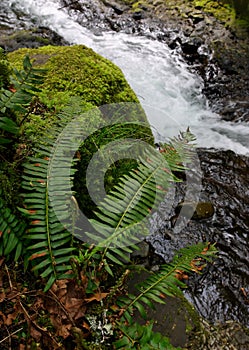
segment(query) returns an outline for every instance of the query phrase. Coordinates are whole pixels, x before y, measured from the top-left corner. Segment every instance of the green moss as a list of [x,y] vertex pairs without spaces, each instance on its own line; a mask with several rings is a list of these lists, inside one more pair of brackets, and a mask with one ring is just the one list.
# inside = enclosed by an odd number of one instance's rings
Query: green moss
[[11,62],[14,66],[21,67],[23,57],[28,53],[34,66],[40,67],[48,69],[48,75],[43,86],[43,91],[39,96],[42,102],[50,106],[53,104],[58,109],[62,108],[68,100],[70,96],[76,95],[81,96],[84,101],[98,106],[103,104],[119,102],[138,102],[137,98],[126,81],[120,69],[108,60],[104,58],[85,46],[80,45],[70,47],[66,46],[60,47],[48,46],[35,49],[21,49],[8,55]]
[[226,23],[226,25],[228,25],[234,23],[236,16],[235,10],[232,6],[228,4],[224,4],[218,1],[202,0],[194,0],[194,4],[196,8],[197,7],[201,8],[204,12],[212,15],[218,19],[219,20]]
[[[138,102],[138,99],[126,81],[122,71],[115,65],[92,50],[81,45],[63,47],[47,46],[36,49],[20,49],[14,52],[7,54],[12,67],[22,69],[22,62],[25,55],[29,55],[32,63],[35,67],[44,68],[48,71],[42,90],[38,95],[38,104],[43,106],[43,111],[40,113],[31,113],[22,129],[23,133],[35,140],[57,121],[56,113],[63,109],[71,97],[76,95],[81,97],[85,107],[84,111],[91,109],[94,106],[122,102]],[[146,120],[145,114],[142,120]]]
[[[34,67],[47,69],[47,75],[39,93],[32,103],[30,113],[21,127],[22,143],[31,145],[37,142],[43,135],[47,136],[58,122],[57,114],[66,106],[72,96],[80,96],[82,100],[82,113],[90,110],[95,106],[107,105],[106,109],[102,107],[102,115],[111,125],[112,119],[114,124],[120,119],[122,124],[125,115],[125,122],[140,121],[146,126],[133,125],[127,128],[116,126],[112,128],[107,128],[99,130],[85,141],[80,149],[81,159],[77,164],[79,170],[76,174],[75,183],[76,196],[81,208],[87,208],[87,212],[91,212],[93,208],[87,190],[84,176],[90,160],[95,152],[107,143],[119,138],[130,138],[141,139],[152,144],[153,137],[144,112],[135,94],[127,83],[121,70],[115,65],[92,50],[82,45],[60,47],[48,46],[35,49],[20,49],[7,55],[12,66],[22,70],[22,59],[28,54]],[[106,177],[107,190],[112,188],[118,178],[134,167],[134,162],[127,160],[114,165]],[[24,116],[19,116],[20,121]],[[137,102],[129,104],[125,102]]]

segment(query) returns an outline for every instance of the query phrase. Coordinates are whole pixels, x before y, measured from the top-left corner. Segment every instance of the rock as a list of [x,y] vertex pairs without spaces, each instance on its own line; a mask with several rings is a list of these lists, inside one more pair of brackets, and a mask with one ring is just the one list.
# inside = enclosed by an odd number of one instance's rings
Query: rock
[[122,14],[129,9],[129,6],[124,5],[111,0],[103,0],[103,3],[107,6],[111,7],[117,15],[121,15]]
[[[184,347],[188,341],[188,337],[192,330],[199,330],[199,317],[193,307],[188,301],[181,297],[168,297],[164,298],[165,304],[154,303],[155,309],[150,308],[145,304],[145,308],[148,320],[155,320],[153,331],[158,332],[169,338],[172,345]],[[150,274],[145,271],[140,271],[134,273],[127,283],[128,285],[128,292],[137,295],[138,293],[137,284],[141,284]],[[137,311],[134,313],[133,320],[141,324],[145,324],[146,321],[141,317]]]
[[200,220],[209,218],[213,216],[214,214],[214,207],[212,203],[210,202],[197,202],[199,203],[193,202],[183,202],[178,205],[175,210],[176,214],[180,214],[184,216],[194,220]]
[[[104,130],[105,137],[101,136],[102,129],[97,127],[103,123],[103,119],[125,117],[125,121],[129,120],[146,122],[146,116],[135,94],[127,82],[121,70],[113,63],[83,45],[73,46],[46,46],[35,49],[21,49],[8,53],[8,58],[12,67],[20,69],[25,55],[29,56],[34,68],[47,69],[45,80],[28,116],[22,126],[22,137],[30,148],[43,136],[47,136],[58,123],[58,112],[65,108],[72,96],[79,96],[82,100],[82,113],[85,118],[89,118],[87,111],[94,111],[90,114],[91,126],[93,123],[93,130],[99,133],[99,138],[103,143],[113,141],[114,137],[112,131]],[[96,142],[90,141],[87,149],[81,144],[78,166],[78,172],[75,176],[75,190],[80,195],[76,198],[81,209],[87,208],[91,214],[92,203],[86,187],[84,173],[96,148]],[[152,144],[154,140],[150,129],[138,125],[136,129],[133,124],[132,128],[122,129],[128,137],[140,138]],[[120,172],[120,176],[135,167],[133,163],[127,160],[118,164],[113,171]],[[112,181],[117,181],[117,176],[110,174],[111,181],[107,181],[109,187],[113,186]],[[98,110],[93,107],[102,106]],[[1,181],[5,181],[4,175]],[[129,104],[124,102],[135,102]]]
[[135,257],[144,258],[148,257],[150,248],[149,244],[144,241],[143,241],[139,243],[138,242],[137,247],[140,249],[138,250],[134,250],[131,255],[132,258],[137,258]]
[[142,20],[140,19],[144,18],[144,14],[143,11],[137,11],[133,13],[132,16],[136,21],[138,20]]
[[2,48],[7,52],[15,51],[20,48],[36,48],[49,45],[63,45],[67,44],[65,40],[53,31],[46,28],[39,27],[35,29],[29,30],[20,30],[12,32],[8,31],[1,31],[0,38],[0,43]]
[[[248,287],[249,281],[248,261],[249,257],[249,242],[248,238],[249,226],[249,158],[245,156],[240,156],[231,151],[204,150],[200,149],[198,153],[203,174],[202,179],[203,186],[198,203],[205,203],[203,213],[208,202],[208,217],[204,220],[200,219],[194,220],[182,217],[181,223],[182,229],[177,232],[173,231],[176,220],[172,223],[172,215],[184,207],[183,203],[179,208],[179,202],[184,203],[185,191],[184,182],[177,187],[175,199],[172,209],[168,214],[158,213],[166,219],[159,229],[147,239],[158,254],[163,257],[167,262],[171,260],[175,251],[186,246],[195,244],[200,241],[208,241],[216,244],[219,253],[213,264],[209,264],[201,275],[194,275],[189,278],[188,283],[189,288],[185,291],[185,295],[198,309],[202,317],[212,322],[218,321],[225,322],[229,320],[233,320],[249,327],[249,306],[248,299],[249,291]],[[185,207],[193,212],[192,204]],[[216,208],[214,214],[212,203]],[[201,217],[202,215],[202,204],[201,206]]]
[[70,96],[81,95],[85,103],[89,103],[93,105],[103,105],[107,103],[124,102],[138,102],[137,98],[126,81],[123,74],[120,69],[108,60],[99,55],[92,50],[82,45],[74,46],[60,46],[62,47],[50,46],[43,47],[36,49],[21,49],[8,54],[9,61],[18,68],[21,68],[24,56],[28,54],[35,67],[48,69],[49,72],[43,85],[42,92],[39,97],[42,103],[48,106],[56,106],[57,110],[66,105]]

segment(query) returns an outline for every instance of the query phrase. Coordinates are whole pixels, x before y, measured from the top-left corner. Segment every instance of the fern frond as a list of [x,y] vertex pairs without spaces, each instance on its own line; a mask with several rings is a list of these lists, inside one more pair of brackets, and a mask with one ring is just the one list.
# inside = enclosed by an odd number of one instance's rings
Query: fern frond
[[96,244],[96,248],[92,250],[91,257],[95,254],[97,250],[102,250],[103,257],[106,256],[114,262],[122,264],[128,252],[135,249],[135,244],[145,238],[149,233],[149,225],[148,221],[150,216],[153,211],[163,199],[168,188],[175,178],[168,166],[167,162],[162,155],[151,147],[149,151],[145,149],[144,155],[140,157],[138,169],[122,177],[119,183],[106,197],[96,213],[96,218],[91,220],[91,223],[98,233],[89,233],[87,234],[92,240]]
[[[27,249],[31,251],[29,259],[34,264],[33,271],[39,270],[41,277],[49,279],[46,289],[49,289],[55,280],[61,278],[70,268],[70,259],[73,249],[71,246],[72,236],[57,219],[50,202],[48,189],[49,181],[49,160],[45,154],[44,159],[38,160],[35,157],[30,159],[30,162],[24,165],[25,170],[23,175],[24,180],[22,186],[25,189],[24,200],[27,209],[22,209],[23,212],[28,215],[31,220],[30,225],[26,237],[32,242]],[[39,154],[42,156],[42,149]],[[47,150],[49,153],[49,146]]]
[[[86,134],[88,131],[86,124],[89,125],[89,120],[82,120],[82,102],[80,98],[72,98],[71,105],[58,115],[58,122],[59,126],[51,130],[49,137],[42,139],[40,143],[35,150],[37,156],[30,157],[28,163],[24,164],[24,171],[22,187],[25,191],[24,195],[24,202],[27,208],[21,210],[30,218],[30,227],[27,236],[31,243],[28,249],[32,252],[28,259],[32,262],[34,271],[39,271],[41,277],[48,279],[45,290],[49,289],[55,280],[70,277],[66,272],[71,269],[70,260],[75,249],[73,246],[73,239],[75,220],[75,208],[72,202],[72,182],[74,173],[73,164],[78,159],[73,159],[74,153],[77,149],[78,141],[82,136],[82,129]],[[70,123],[73,118],[77,121],[71,125]]]
[[23,61],[23,70],[18,70],[14,68],[14,75],[10,75],[10,81],[13,86],[12,91],[8,90],[2,88],[0,96],[0,109],[1,113],[5,113],[6,109],[8,108],[22,113],[26,113],[26,108],[31,101],[34,94],[41,90],[35,86],[41,85],[43,83],[46,70],[42,69],[33,68],[28,56],[26,56]]
[[165,303],[163,299],[166,295],[171,296],[179,295],[180,291],[179,287],[183,288],[187,286],[177,278],[177,271],[182,271],[189,273],[193,271],[193,260],[199,257],[205,260],[209,261],[212,256],[217,252],[214,246],[208,246],[204,243],[199,243],[197,245],[181,249],[175,256],[172,262],[166,265],[162,265],[160,270],[149,277],[141,284],[137,286],[139,293],[137,296],[129,294],[118,299],[117,304],[124,312],[124,316],[129,322],[134,308],[135,308],[139,311],[142,317],[146,318],[146,313],[143,305],[147,305],[151,307],[153,302]]
[[148,325],[141,325],[137,323],[133,323],[128,326],[124,325],[119,325],[119,329],[122,334],[120,339],[114,342],[115,349],[119,350],[123,350],[127,349],[136,350],[138,349],[143,350],[180,350],[180,348],[176,348],[170,344],[169,339],[161,334],[153,331],[153,322]]
[[168,143],[160,144],[160,151],[162,155],[166,159],[171,171],[184,171],[186,165],[192,161],[194,157],[193,157],[195,150],[196,145],[194,143],[196,139],[194,135],[193,135],[188,127],[187,130],[179,133],[179,135],[171,139],[170,139]]
[[[54,202],[57,201],[57,210],[60,210],[65,219],[71,220],[70,202],[70,198],[65,198],[66,194],[70,190],[64,186],[70,181],[70,175],[60,167],[58,171],[51,169],[51,163],[53,156],[53,147],[56,140],[62,129],[59,128],[53,131],[53,138],[44,140],[44,143],[37,147],[37,152],[38,156],[29,158],[29,162],[24,165],[24,171],[22,187],[25,191],[24,200],[27,209],[21,210],[28,215],[31,221],[27,236],[30,240],[31,244],[28,248],[31,252],[29,259],[33,264],[33,271],[39,271],[41,277],[48,279],[46,290],[48,290],[56,279],[64,278],[67,271],[71,269],[70,260],[74,249],[72,246],[72,233],[64,227],[62,223],[58,220],[54,210]],[[53,204],[51,198],[53,192],[50,191],[51,182],[54,190]],[[63,161],[65,164],[68,158],[65,150]],[[70,149],[70,145],[66,145],[64,150]],[[61,158],[56,160],[60,162]],[[70,276],[66,275],[67,279]]]
[[1,198],[1,189],[0,192],[0,256],[10,257],[11,253],[15,253],[14,258],[16,262],[23,252],[24,236],[26,225],[25,223],[21,221],[13,214],[12,214],[10,209],[6,207],[4,202]]
[[[7,132],[14,135],[17,135],[19,131],[19,127],[14,119],[14,115],[10,117],[4,114],[8,108],[13,112],[17,111],[23,113],[27,112],[27,108],[31,102],[32,98],[36,93],[40,91],[37,87],[43,83],[46,70],[38,69],[33,68],[28,56],[26,56],[23,61],[23,70],[18,71],[18,70],[14,68],[14,75],[11,75],[9,79],[12,86],[11,90],[2,87],[0,91],[0,131]],[[4,147],[5,144],[12,142],[11,138],[7,136],[3,134],[0,134],[0,146]]]

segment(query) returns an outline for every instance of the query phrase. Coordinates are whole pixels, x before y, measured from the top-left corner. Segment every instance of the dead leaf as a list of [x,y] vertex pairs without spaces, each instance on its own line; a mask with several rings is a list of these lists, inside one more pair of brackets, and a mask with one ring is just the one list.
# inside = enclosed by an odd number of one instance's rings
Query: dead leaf
[[98,301],[100,301],[106,297],[109,293],[95,293],[92,297],[88,298],[87,298],[84,300],[88,303],[95,300]]
[[36,329],[37,328],[31,325],[30,328],[30,333],[31,337],[33,337],[34,338],[36,342],[39,342],[40,341],[42,336],[41,332]]

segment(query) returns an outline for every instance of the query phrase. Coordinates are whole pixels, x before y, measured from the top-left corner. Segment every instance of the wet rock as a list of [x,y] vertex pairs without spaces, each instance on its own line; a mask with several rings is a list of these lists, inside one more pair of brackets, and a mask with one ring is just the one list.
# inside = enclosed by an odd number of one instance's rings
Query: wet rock
[[200,322],[200,331],[193,335],[186,348],[188,349],[209,350],[247,350],[249,347],[249,336],[248,331],[240,323],[231,321],[226,322],[222,324],[218,323],[213,325],[208,324],[205,320],[201,319]]
[[[146,315],[148,320],[155,320],[153,328],[154,332],[159,332],[165,336],[169,337],[171,342],[175,346],[185,346],[188,341],[190,331],[194,329],[199,329],[199,317],[192,305],[183,298],[179,297],[169,297],[167,296],[165,300],[165,304],[154,303],[155,309],[150,308],[145,304]],[[135,273],[128,282],[128,292],[137,295],[138,293],[136,286],[142,283],[145,279],[149,277],[150,273],[142,270]],[[133,320],[141,324],[145,324],[146,321],[140,316],[138,312],[134,312]]]
[[46,28],[40,27],[39,28],[35,28],[31,30],[20,30],[12,32],[8,31],[1,31],[0,36],[0,46],[7,52],[15,51],[20,48],[37,48],[42,46],[53,45],[55,46],[68,44],[65,40],[57,34],[51,30]]
[[136,21],[138,20],[142,20],[140,19],[144,18],[144,14],[143,11],[137,11],[133,13],[132,16]]
[[176,214],[182,213],[180,214],[194,220],[200,220],[209,218],[213,216],[214,214],[214,207],[212,203],[210,202],[197,202],[199,203],[193,202],[182,202],[184,203],[179,203],[175,210]]
[[114,2],[116,1],[108,0],[103,0],[103,3],[107,6],[112,8],[117,15],[121,15],[122,14],[129,9],[129,7],[120,3]]
[[[213,264],[209,264],[201,275],[193,275],[188,281],[189,288],[185,291],[186,298],[191,301],[202,316],[212,322],[217,321],[225,322],[229,320],[237,321],[249,327],[249,272],[248,268],[249,252],[249,158],[245,156],[240,156],[231,151],[220,151],[199,149],[198,153],[202,171],[202,189],[199,202],[207,203],[213,215],[202,220],[195,220],[181,216],[181,222],[172,222],[171,218],[175,215],[175,211],[183,208],[178,204],[184,202],[186,187],[184,182],[176,188],[175,200],[171,209],[166,213],[163,204],[156,219],[157,221],[161,220],[161,227],[147,239],[159,254],[167,261],[171,260],[175,251],[185,246],[197,243],[199,241],[209,241],[216,244],[219,253]],[[175,224],[182,230],[175,231]],[[215,207],[215,212],[213,213],[211,202]]]
[[194,55],[192,54],[197,54],[198,48],[203,44],[203,40],[201,38],[197,37],[193,38],[192,38],[181,45],[183,53],[185,54]]
[[149,244],[144,241],[137,243],[137,248],[138,246],[139,250],[134,250],[131,254],[131,258],[139,257],[140,258],[144,258],[148,257],[150,249],[150,248]]

